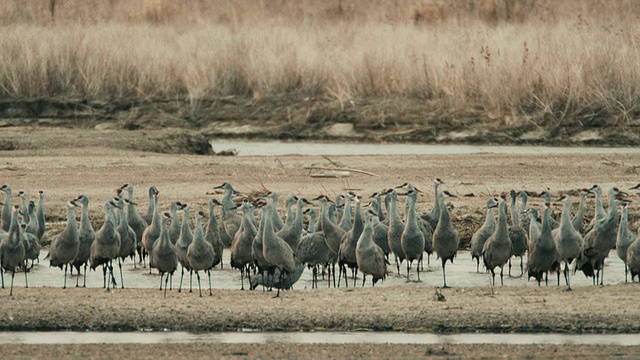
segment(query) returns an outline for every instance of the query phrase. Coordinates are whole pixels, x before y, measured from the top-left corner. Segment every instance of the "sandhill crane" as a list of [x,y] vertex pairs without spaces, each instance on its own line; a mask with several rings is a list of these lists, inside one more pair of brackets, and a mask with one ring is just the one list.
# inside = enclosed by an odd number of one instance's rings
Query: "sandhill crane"
[[[339,225],[344,215],[345,203],[345,199],[346,199],[345,195],[341,194],[339,194],[336,198],[335,202],[336,206],[336,213],[331,219],[332,222],[337,224]],[[346,232],[347,230],[342,229]]]
[[627,203],[625,202],[621,204],[622,206],[622,213],[620,223],[618,228],[616,244],[616,249],[618,257],[624,262],[625,268],[625,282],[628,282],[627,252],[629,247],[635,240],[636,236],[629,227],[628,214]]
[[154,247],[153,251],[150,255],[150,259],[153,259],[154,266],[157,268],[161,275],[160,280],[160,290],[162,290],[162,277],[166,274],[164,289],[164,297],[166,297],[167,289],[170,275],[172,277],[177,268],[178,262],[174,247],[171,243],[166,226],[167,219],[171,218],[170,213],[164,213],[164,214],[161,220],[160,229],[160,235]]
[[225,241],[224,237],[228,237],[230,245],[236,233],[239,229],[243,220],[241,216],[237,215],[236,211],[236,207],[232,197],[242,195],[236,191],[230,183],[226,182],[218,186],[213,189],[224,189],[225,192],[222,201],[223,215],[221,219],[222,228],[226,234],[223,238],[223,242]]
[[387,260],[390,252],[389,244],[388,239],[388,226],[381,222],[378,215],[381,211],[378,204],[375,201],[369,204],[373,208],[369,210],[371,210],[373,215],[372,221],[373,231],[373,239],[374,243],[380,247],[384,254]]
[[253,213],[251,206],[248,202],[244,202],[241,207],[243,213],[241,226],[236,233],[232,242],[231,249],[230,263],[232,268],[239,269],[241,273],[241,289],[244,290],[244,278],[245,274],[250,278],[249,265],[253,262],[252,253],[252,243],[257,233],[257,229],[253,225],[252,219]]
[[[39,257],[41,247],[39,241],[37,237],[33,232],[37,231],[37,219],[34,212],[35,204],[31,200],[31,206],[27,205],[27,211],[31,220],[27,224],[24,231],[21,226],[18,230],[18,232],[22,240],[25,251],[25,262],[24,267],[25,273],[34,266],[35,262]],[[31,267],[28,267],[28,260],[32,261]],[[31,232],[25,231],[28,227]]]
[[[21,229],[18,218],[19,206],[16,205],[13,210],[8,233],[0,239],[0,265],[5,272],[12,272],[10,296],[13,296],[13,287],[16,269],[24,263],[25,251],[20,234]],[[27,283],[27,272],[25,268],[25,283]],[[4,289],[4,277],[1,282]]]
[[[147,211],[144,215],[142,215],[143,220],[148,224],[151,224],[154,214],[156,208],[155,195],[158,191],[155,185],[152,185],[148,190],[148,195],[149,203]],[[158,223],[160,223],[162,219],[158,219]]]
[[356,257],[359,270],[362,272],[363,276],[362,286],[364,287],[366,275],[372,275],[372,287],[380,280],[384,280],[386,276],[386,263],[384,253],[380,247],[376,245],[373,239],[373,218],[377,216],[371,209],[367,213],[364,228],[357,242],[356,249]]
[[[138,252],[140,262],[142,263],[142,236],[147,226],[149,225],[137,211],[133,193],[134,191],[133,185],[128,183],[123,185],[121,189],[127,191],[128,195],[127,200],[126,198],[127,208],[126,219],[128,224],[134,232],[135,236],[136,251]],[[153,193],[150,199],[150,207],[153,208]],[[135,260],[134,262],[134,268],[135,266]]]
[[215,216],[215,206],[222,204],[216,199],[212,198],[209,202],[209,212],[208,225],[205,234],[205,240],[211,244],[214,250],[214,256],[213,267],[217,266],[219,263],[221,268],[223,268],[223,262],[222,262],[224,247],[220,234],[220,229],[217,220]]
[[633,283],[634,277],[638,276],[640,281],[640,227],[638,233],[634,241],[627,250],[626,264],[628,268],[628,270],[631,274],[631,280]]
[[[508,229],[509,235],[512,242],[512,257],[520,257],[521,263],[520,262],[521,276],[524,272],[523,265],[523,257],[528,248],[528,244],[526,232],[519,224],[519,214],[516,208],[516,199],[517,195],[514,189],[510,191],[511,202],[510,209],[512,224]],[[509,261],[509,276],[511,276],[511,258]]]
[[154,266],[153,261],[152,252],[154,249],[154,245],[155,241],[159,238],[161,230],[161,222],[164,221],[160,217],[158,206],[159,191],[155,188],[152,201],[153,203],[153,216],[151,221],[143,233],[141,243],[142,243],[143,255],[142,254],[143,267],[145,266],[144,261],[146,256],[145,254],[149,255],[149,273],[151,273],[151,268]]
[[251,252],[252,262],[257,268],[261,275],[264,276],[265,271],[267,271],[270,266],[268,262],[264,257],[263,253],[263,249],[264,243],[263,244],[264,225],[267,219],[266,220],[267,215],[265,207],[268,204],[264,201],[260,199],[255,203],[255,206],[261,209],[259,225],[258,231],[252,242],[251,247]]
[[374,201],[371,205],[375,204],[374,209],[375,210],[377,215],[373,216],[376,217],[380,222],[384,222],[386,218],[382,208],[382,192],[375,192],[369,197],[375,200]]
[[67,227],[51,242],[50,251],[48,256],[50,260],[50,266],[59,267],[61,270],[64,266],[64,282],[63,289],[66,289],[66,277],[68,266],[77,256],[80,242],[74,208],[78,206],[73,199],[72,201],[66,203],[67,213]]
[[312,287],[318,288],[317,282],[318,268],[320,266],[328,266],[333,262],[335,257],[332,254],[325,240],[323,232],[314,232],[303,236],[299,243],[296,253],[298,262],[305,264],[312,269]]
[[526,191],[523,190],[518,192],[518,197],[520,197],[521,202],[518,210],[519,220],[519,224],[525,231],[528,236],[528,232],[530,223],[530,218],[528,212],[527,214],[527,209],[528,195]]
[[[277,269],[280,271],[280,281],[282,284],[284,276],[289,276],[296,272],[296,264],[293,251],[285,241],[279,237],[277,235],[273,230],[271,214],[275,209],[271,203],[266,206],[267,212],[267,219],[264,225],[263,244],[263,254],[265,258],[271,265],[274,270]],[[276,297],[280,296],[280,289],[279,287]],[[274,276],[273,271],[271,276]]]
[[11,187],[7,184],[0,186],[0,190],[6,194],[3,204],[4,205],[2,213],[2,231],[8,232],[10,227],[12,215],[11,200],[12,196],[12,192]]
[[[193,242],[193,235],[191,232],[189,224],[190,216],[190,206],[187,204],[180,204],[181,209],[183,212],[183,216],[178,239],[174,245],[177,258],[182,267],[179,287],[177,292],[181,292],[182,283],[184,275],[185,269],[189,271],[189,277],[190,283],[189,292],[192,292],[192,271],[187,255],[189,245]],[[173,217],[172,224],[179,224],[179,220],[177,212],[171,216]]]
[[559,260],[559,257],[554,243],[550,221],[550,203],[545,203],[545,207],[543,215],[541,233],[540,238],[529,252],[527,265],[529,278],[534,277],[540,286],[541,281],[543,276],[556,267]]
[[170,226],[168,230],[169,237],[172,244],[175,245],[179,238],[181,234],[181,224],[179,220],[178,214],[177,212],[184,209],[186,205],[179,202],[173,202],[170,209],[172,217]]
[[196,216],[196,221],[194,230],[193,241],[189,244],[187,252],[187,257],[190,269],[195,271],[198,282],[199,290],[199,296],[202,297],[199,272],[201,270],[206,271],[208,275],[210,296],[212,296],[211,274],[210,270],[213,268],[214,258],[214,250],[212,245],[208,242],[205,239],[202,226],[202,219],[207,217],[206,216],[203,211],[199,211]]
[[36,206],[34,201],[30,201],[27,208],[27,214],[22,216],[26,216],[30,219],[26,223],[25,230],[27,233],[37,236],[39,228],[38,220],[36,210]]
[[588,225],[585,231],[585,234],[589,232],[594,226],[596,222],[599,222],[605,219],[607,215],[607,213],[603,207],[602,196],[603,191],[601,185],[597,184],[592,186],[592,191],[595,192],[595,212],[594,216],[591,221]]
[[595,222],[593,226],[585,235],[583,239],[583,248],[581,254],[577,259],[575,271],[580,270],[588,277],[593,277],[594,286],[599,276],[601,285],[603,285],[604,271],[604,260],[608,255],[611,249],[615,246],[618,215],[617,206],[629,201],[621,198],[616,199],[616,196],[624,195],[625,193],[620,191],[616,187],[609,189],[609,212],[603,220]]
[[39,191],[39,197],[38,204],[36,212],[38,221],[38,230],[37,234],[36,234],[39,240],[43,240],[42,239],[46,229],[46,222],[44,210],[44,200],[45,192],[43,191]]
[[[550,211],[549,223],[551,227],[552,230],[557,229],[560,225],[560,223],[553,218],[551,213]],[[540,194],[539,196],[544,198],[545,199],[545,203],[547,203],[551,204],[551,196],[550,191],[546,190],[541,193]]]
[[584,218],[585,208],[585,199],[587,195],[594,192],[589,189],[583,187],[580,191],[580,200],[578,210],[575,216],[571,222],[573,226],[581,235],[583,234],[584,226],[583,222]]
[[459,237],[458,233],[452,225],[449,212],[445,204],[445,197],[457,197],[447,191],[442,191],[439,196],[440,206],[440,216],[436,227],[433,233],[433,246],[436,253],[441,260],[443,272],[443,288],[448,288],[446,281],[445,265],[447,260],[452,262],[457,252],[459,244]]
[[345,232],[351,230],[353,226],[352,219],[352,215],[351,200],[354,199],[354,194],[351,192],[349,192],[344,199],[344,208],[341,219],[339,225]]
[[407,209],[405,216],[405,227],[401,237],[401,247],[406,257],[407,265],[407,280],[410,281],[409,272],[411,265],[414,260],[418,263],[416,269],[418,280],[420,282],[420,271],[419,263],[422,259],[425,246],[424,244],[425,240],[424,233],[419,229],[415,205],[417,198],[417,192],[414,190],[409,190],[406,195]]
[[328,204],[329,202],[335,205],[335,203],[325,195],[320,195],[312,200],[318,200],[321,204],[320,221],[321,228],[324,234],[326,243],[332,254],[331,272],[332,274],[334,286],[336,286],[335,275],[335,264],[337,260],[341,239],[346,232],[336,224],[331,221],[329,213],[331,208]]
[[495,198],[489,198],[487,201],[487,212],[485,220],[482,226],[473,234],[470,245],[471,258],[476,260],[477,264],[477,272],[479,272],[479,266],[480,258],[482,255],[482,251],[484,244],[489,237],[494,233],[496,224],[494,208],[498,207],[498,200]]
[[[273,222],[274,229],[276,232],[281,230],[284,225],[282,218],[278,215],[277,211],[272,215],[273,219],[272,218]],[[278,193],[274,191],[269,191],[266,195],[266,197],[271,198],[273,203],[277,210],[278,202]]]
[[398,273],[400,273],[400,265],[405,259],[401,244],[401,237],[405,226],[398,213],[397,206],[397,192],[393,189],[389,189],[387,192],[391,195],[389,214],[388,212],[389,224],[389,230],[388,237],[389,247],[393,253]]
[[348,288],[347,272],[346,271],[347,267],[352,270],[354,285],[355,287],[355,281],[358,269],[355,253],[356,245],[364,227],[361,210],[361,199],[354,193],[349,191],[349,196],[347,196],[347,201],[350,199],[354,199],[356,203],[354,220],[352,224],[352,228],[343,235],[338,252],[338,262],[340,269],[338,284],[338,288],[340,285],[340,278],[344,272],[345,284]]
[[277,232],[278,236],[282,238],[295,252],[297,249],[298,244],[302,236],[303,226],[303,207],[306,205],[312,205],[307,199],[303,198],[296,198],[296,202],[297,206],[295,219],[290,222],[288,218],[285,225],[281,230]]
[[[433,229],[434,229],[431,225],[431,223],[421,217],[417,217],[417,224],[420,231],[425,239],[423,251],[427,253],[428,263],[430,263],[430,256],[434,251],[432,241],[433,233]],[[410,192],[410,191],[421,192],[410,183],[405,183],[395,188],[402,188]],[[410,201],[405,201],[404,211],[405,217],[405,224],[409,209]],[[420,265],[422,262],[422,258],[418,263]],[[438,185],[442,182],[438,180]],[[439,215],[439,206],[437,211]],[[414,204],[414,210],[415,208],[415,202]]]
[[541,224],[539,220],[539,216],[538,211],[534,208],[529,208],[528,213],[530,217],[529,232],[528,231],[529,239],[528,247],[529,251],[537,241],[539,240],[541,232]]
[[560,197],[559,201],[563,201],[564,203],[561,219],[561,223],[560,227],[552,231],[553,239],[560,261],[564,262],[564,268],[563,272],[567,286],[567,290],[571,290],[569,279],[569,272],[568,267],[571,262],[580,255],[582,247],[582,237],[579,231],[574,226],[570,219],[571,203],[569,196],[565,194]]
[[438,187],[446,183],[440,178],[436,178],[434,181],[434,207],[428,212],[421,214],[421,218],[427,221],[430,225],[432,229],[435,229],[439,220],[440,213],[439,192]]
[[24,190],[20,190],[15,196],[15,197],[19,197],[21,201],[21,205],[19,213],[23,216],[23,223],[27,226],[29,222],[28,213],[28,198],[26,193]]
[[492,273],[492,285],[495,286],[495,267],[500,267],[501,269],[500,273],[501,285],[503,285],[503,268],[511,256],[512,252],[512,243],[508,236],[507,215],[507,208],[505,200],[501,198],[499,201],[498,220],[496,227],[492,235],[487,240],[484,245],[482,253],[483,260],[485,267]]
[[77,254],[71,265],[76,268],[78,276],[76,278],[76,287],[79,287],[80,268],[83,267],[83,276],[84,278],[83,287],[86,287],[86,276],[88,263],[90,256],[90,250],[95,238],[95,232],[88,215],[89,199],[86,195],[80,195],[73,201],[82,203],[81,220],[80,219],[79,241],[79,245]]
[[306,232],[309,233],[313,233],[318,231],[317,226],[317,214],[315,210],[310,208],[309,209],[305,209],[303,212],[304,215],[308,215],[309,219]]
[[124,198],[120,198],[118,205],[117,227],[116,229],[120,236],[120,247],[117,258],[118,258],[118,264],[121,280],[121,288],[124,288],[122,269],[122,261],[128,257],[132,257],[135,267],[136,238],[135,232],[131,227],[128,222],[127,216],[124,209],[125,202],[126,202]]
[[[112,200],[110,200],[104,203],[104,209],[106,213],[105,220],[101,228],[95,234],[95,239],[90,250],[90,266],[93,271],[102,264],[103,270],[103,283],[107,290],[110,291],[110,282],[115,288],[116,282],[113,273],[113,259],[117,258],[120,250],[120,235],[117,230],[117,221],[114,209],[119,208],[119,205]],[[107,270],[108,270],[111,278],[107,281]]]

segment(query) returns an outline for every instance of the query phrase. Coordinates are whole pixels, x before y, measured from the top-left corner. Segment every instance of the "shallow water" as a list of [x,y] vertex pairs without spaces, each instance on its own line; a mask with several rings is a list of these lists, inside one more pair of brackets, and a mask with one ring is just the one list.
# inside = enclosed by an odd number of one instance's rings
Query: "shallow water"
[[[490,275],[484,272],[476,273],[476,262],[471,260],[469,251],[460,250],[453,264],[447,262],[446,271],[448,286],[459,287],[489,286]],[[421,281],[417,282],[415,267],[410,271],[411,282],[406,281],[406,264],[400,266],[401,275],[397,274],[395,264],[391,255],[389,270],[394,270],[383,283],[378,283],[375,287],[404,286],[425,287],[442,286],[442,269],[439,260],[435,260],[435,256],[431,256],[431,264],[424,263],[426,272],[420,274]],[[123,275],[125,287],[130,288],[159,288],[160,277],[155,269],[151,275],[148,268],[134,267],[132,261],[128,260],[123,263]],[[63,281],[63,271],[57,268],[50,268],[47,260],[42,260],[28,273],[29,287],[62,287]],[[241,284],[240,271],[228,268],[230,251],[226,248],[222,258],[225,265],[223,269],[213,269],[212,274],[213,289],[240,289]],[[609,285],[613,284],[624,283],[624,265],[613,250],[605,263],[605,284]],[[538,286],[535,281],[527,281],[526,275],[520,277],[520,261],[517,257],[513,262],[512,277],[507,276],[508,269],[505,265],[504,286]],[[102,287],[103,283],[103,276],[101,268],[96,271],[88,271],[87,276],[87,286],[95,288]],[[311,288],[312,271],[306,268],[299,281],[294,285],[294,289]],[[584,277],[580,272],[571,277],[571,283],[573,287],[592,286],[592,280]],[[16,274],[15,287],[24,287],[24,274]],[[180,284],[180,267],[173,278],[173,286],[175,290]],[[67,277],[67,283],[68,287],[74,287],[77,275]],[[120,288],[120,275],[117,265],[114,265],[114,274]],[[209,285],[205,274],[201,274],[201,278],[203,289]],[[184,278],[183,288],[189,286],[188,272]],[[319,292],[327,287],[327,281],[319,283]],[[549,278],[549,286],[556,286],[556,277]],[[362,277],[358,275],[357,286],[362,286]],[[197,281],[194,274],[193,285],[197,292]],[[39,258],[44,259],[48,250],[44,250]],[[349,286],[353,286],[353,280],[349,277]],[[370,287],[370,277],[365,286]],[[499,275],[496,275],[496,280],[499,285]],[[249,287],[245,278],[245,288]],[[565,279],[561,279],[562,287]],[[10,279],[5,275],[5,281]]]
[[275,333],[253,332],[231,332],[196,334],[183,332],[25,332],[0,332],[0,344],[131,344],[191,343],[254,344],[276,343],[299,344],[409,344],[426,345],[449,344],[497,344],[520,345],[606,345],[640,346],[640,337],[634,334],[582,334],[578,335],[558,334],[460,334],[445,335],[428,333],[379,332],[282,332]]
[[540,154],[605,154],[640,153],[640,148],[572,147],[507,146],[475,145],[436,145],[414,144],[401,144],[343,143],[293,142],[227,140],[215,139],[210,141],[212,148],[217,151],[233,149],[237,150],[239,156],[269,156],[292,155],[430,155],[446,155],[487,153],[533,155]]

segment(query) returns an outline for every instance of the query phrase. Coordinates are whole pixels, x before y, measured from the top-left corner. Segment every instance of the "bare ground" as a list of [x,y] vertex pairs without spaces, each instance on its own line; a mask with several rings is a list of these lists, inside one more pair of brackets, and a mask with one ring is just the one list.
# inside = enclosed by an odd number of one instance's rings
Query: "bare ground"
[[[42,189],[46,191],[46,210],[50,227],[48,240],[64,227],[64,202],[83,192],[92,199],[91,215],[99,225],[102,216],[101,203],[123,182],[134,183],[141,207],[146,208],[146,189],[154,183],[160,190],[163,210],[174,200],[186,201],[203,210],[216,185],[229,180],[241,191],[249,193],[267,189],[311,197],[322,193],[335,194],[349,188],[365,194],[409,181],[424,191],[418,202],[418,210],[428,210],[432,205],[431,183],[434,177],[444,178],[448,190],[462,196],[452,201],[455,225],[465,240],[483,220],[485,199],[511,188],[539,191],[548,187],[556,195],[596,183],[626,187],[637,183],[640,156],[627,154],[607,156],[595,155],[519,155],[497,154],[412,156],[337,156],[332,158],[295,156],[269,157],[222,157],[161,154],[131,150],[129,145],[138,142],[154,143],[155,130],[148,133],[111,130],[11,127],[0,132],[0,141],[31,144],[28,148],[1,152],[0,181],[31,195]],[[219,331],[252,328],[266,330],[389,330],[459,332],[587,332],[632,333],[638,331],[640,322],[634,285],[579,288],[570,293],[558,288],[461,288],[444,290],[446,302],[434,301],[434,290],[406,286],[389,288],[300,290],[288,291],[280,300],[261,292],[217,291],[212,298],[173,293],[166,300],[155,290],[125,290],[106,293],[100,289],[78,289],[38,288],[21,289],[10,299],[3,292],[0,328],[4,330],[113,330],[162,329],[200,331]],[[400,353],[402,357],[434,356],[455,357],[496,356],[500,353],[518,358],[524,350],[543,357],[631,356],[636,348],[573,346],[452,346],[439,347],[413,346],[392,346],[370,353],[375,346],[343,345],[328,353],[320,346],[270,344],[266,345],[214,345],[172,346],[195,358],[210,349],[226,356],[259,357],[302,357],[312,350],[319,357],[389,357]],[[44,354],[61,353],[79,357],[100,346],[17,346],[3,347],[3,357],[38,357]],[[312,179],[303,167],[312,165],[331,166],[335,163],[372,172],[378,177],[355,173],[344,179]],[[167,354],[169,348],[140,346],[135,351],[145,356]],[[129,357],[130,352],[109,347],[109,351],[92,357]],[[630,213],[635,222],[637,205],[633,203]]]

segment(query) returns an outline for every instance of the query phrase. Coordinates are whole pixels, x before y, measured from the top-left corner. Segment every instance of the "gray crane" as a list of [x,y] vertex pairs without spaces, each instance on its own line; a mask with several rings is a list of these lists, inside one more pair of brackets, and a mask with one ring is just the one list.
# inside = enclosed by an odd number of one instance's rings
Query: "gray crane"
[[[263,245],[263,253],[264,257],[271,265],[271,280],[275,275],[275,271],[276,269],[280,271],[280,283],[283,283],[284,278],[289,276],[295,273],[297,268],[293,251],[288,244],[275,233],[272,224],[272,214],[275,210],[273,203],[266,205],[266,217],[267,219],[264,224]],[[280,296],[280,289],[279,287],[276,297]]]
[[11,224],[12,212],[11,204],[12,192],[11,187],[7,184],[0,186],[0,191],[4,192],[6,196],[5,195],[5,200],[3,203],[3,208],[1,216],[2,222],[2,229],[4,232],[8,232]]
[[638,276],[640,281],[640,227],[638,233],[634,241],[627,250],[626,264],[631,275],[631,281],[634,282],[634,277]]
[[380,280],[384,280],[387,273],[385,255],[381,248],[374,243],[373,238],[373,218],[378,216],[370,209],[367,213],[364,229],[357,242],[356,249],[356,257],[359,270],[362,272],[363,276],[362,286],[364,286],[366,279],[366,275],[372,275],[372,288]]
[[122,261],[129,257],[132,259],[135,267],[136,239],[136,235],[134,231],[128,223],[127,215],[124,208],[126,200],[121,197],[118,203],[117,220],[117,227],[116,229],[120,236],[120,246],[117,258],[118,258],[118,264],[121,280],[121,288],[124,288],[124,284],[122,270]]
[[[95,234],[95,239],[90,248],[90,268],[95,271],[98,266],[102,265],[103,271],[103,285],[109,292],[111,282],[115,288],[117,284],[113,272],[113,259],[118,258],[120,247],[120,235],[117,230],[117,221],[114,209],[119,208],[119,205],[112,199],[104,203],[104,209],[106,213],[105,220],[101,228]],[[107,271],[109,272],[110,277],[107,281]]]
[[243,213],[241,226],[235,234],[231,247],[230,264],[232,268],[239,269],[241,273],[241,289],[244,290],[244,278],[245,274],[250,280],[250,273],[249,266],[253,263],[252,252],[252,247],[253,241],[257,234],[257,229],[253,226],[253,222],[251,218],[253,215],[253,211],[251,206],[248,202],[244,202],[241,207]]
[[179,221],[178,212],[180,210],[184,210],[186,204],[182,204],[181,202],[173,202],[170,208],[171,213],[172,217],[171,223],[168,229],[169,238],[172,244],[175,245],[181,235],[181,222]]
[[425,247],[425,240],[424,233],[419,229],[415,206],[417,198],[417,192],[414,190],[408,190],[406,201],[408,206],[406,206],[405,223],[405,227],[401,237],[401,246],[407,262],[407,281],[411,280],[409,272],[414,259],[417,263],[416,269],[418,281],[420,281],[420,268],[419,263],[422,259]]
[[347,272],[347,268],[351,269],[353,275],[354,287],[358,269],[355,253],[356,245],[364,227],[361,210],[361,199],[353,192],[348,192],[347,201],[354,198],[356,205],[354,212],[355,214],[351,229],[344,234],[341,240],[338,255],[338,263],[340,270],[338,282],[338,288],[340,285],[340,279],[344,273],[345,284],[348,288]]
[[477,264],[477,272],[479,272],[479,264],[484,244],[487,240],[495,231],[496,223],[494,208],[498,207],[498,200],[495,198],[489,198],[487,201],[487,212],[485,220],[483,224],[472,236],[470,244],[470,250],[472,258],[476,260]]
[[166,226],[167,220],[172,217],[169,213],[165,213],[161,220],[160,229],[160,235],[154,247],[153,251],[150,255],[150,264],[152,258],[155,266],[161,275],[160,280],[160,290],[162,290],[162,280],[164,275],[166,274],[164,288],[164,297],[166,297],[168,282],[177,268],[178,262],[174,247],[171,243]]
[[625,268],[625,282],[628,282],[627,250],[636,238],[636,236],[629,227],[627,202],[622,202],[622,213],[618,229],[616,243],[616,249],[618,257],[624,262]]
[[[145,220],[136,210],[137,205],[134,200],[134,188],[132,184],[128,183],[121,187],[122,191],[126,190],[128,195],[126,199],[127,206],[126,219],[128,224],[134,232],[135,236],[135,243],[136,247],[135,249],[138,253],[140,263],[142,263],[142,235],[149,224]],[[153,192],[150,198],[150,208],[153,209]],[[155,191],[154,187],[150,188]],[[153,216],[153,211],[152,213],[151,220]],[[134,260],[134,267],[136,266]]]
[[215,206],[222,204],[216,199],[212,198],[209,202],[209,212],[208,225],[205,232],[205,240],[211,244],[214,250],[214,261],[213,268],[219,264],[221,269],[223,268],[223,257],[224,245],[221,239],[220,230],[215,214]]
[[[510,193],[511,202],[510,206],[510,210],[512,225],[508,227],[509,236],[512,242],[512,257],[520,257],[521,276],[524,272],[523,263],[523,257],[528,249],[528,244],[527,235],[524,229],[519,222],[519,213],[516,207],[516,202],[517,194],[515,190],[511,190]],[[511,276],[511,258],[509,261],[509,276]]]
[[583,187],[580,191],[580,200],[577,212],[575,216],[571,221],[573,226],[582,236],[584,227],[583,221],[584,223],[585,204],[585,200],[588,194],[594,193],[589,189]]
[[496,227],[492,235],[487,240],[484,245],[482,253],[483,260],[485,267],[492,273],[492,285],[495,286],[495,268],[500,266],[500,273],[501,285],[503,285],[503,270],[504,266],[508,261],[512,253],[512,243],[508,235],[507,214],[507,208],[505,200],[502,197],[499,201],[498,220]]
[[439,191],[439,186],[445,184],[443,180],[437,177],[434,181],[434,207],[428,212],[421,214],[421,218],[428,222],[433,230],[435,229],[439,220],[440,214]]
[[[13,209],[8,233],[0,238],[0,265],[3,271],[12,273],[11,282],[11,287],[9,296],[13,296],[13,288],[16,269],[24,264],[25,250],[20,234],[21,228],[18,218],[19,206],[16,205]],[[25,268],[25,283],[28,284],[27,279],[27,272]],[[4,289],[4,277],[2,277],[2,286]]]
[[389,223],[388,241],[390,250],[394,255],[397,271],[400,275],[400,265],[404,261],[405,257],[401,244],[401,237],[405,226],[398,212],[397,205],[397,193],[395,189],[390,189],[386,192],[390,194],[390,208],[388,213]]
[[571,203],[569,196],[565,194],[561,196],[558,200],[564,202],[561,218],[560,227],[552,231],[553,239],[560,261],[564,263],[564,268],[563,272],[567,286],[567,290],[571,290],[569,278],[569,266],[572,261],[579,256],[582,248],[582,237],[579,231],[574,226],[570,219]]
[[38,230],[37,234],[36,234],[39,240],[43,240],[42,239],[46,229],[46,222],[44,208],[44,200],[45,192],[43,191],[39,191],[39,196],[37,210],[36,210],[38,221]]
[[152,253],[154,249],[154,245],[155,241],[159,238],[161,231],[161,223],[164,221],[161,219],[158,207],[159,191],[155,189],[152,200],[153,204],[153,216],[151,221],[143,233],[141,243],[142,243],[143,255],[142,254],[143,267],[145,266],[144,262],[147,254],[149,257],[149,272],[151,275],[151,268],[154,267]]
[[539,240],[541,232],[541,225],[538,212],[535,208],[529,208],[527,211],[530,217],[529,232],[528,231],[529,238],[529,242],[528,244],[529,252],[535,243]]
[[559,256],[554,243],[550,220],[550,203],[546,202],[543,214],[542,225],[540,238],[529,252],[527,265],[529,278],[534,277],[540,286],[543,276],[547,275],[547,286],[548,284],[548,272],[558,267]]
[[[284,227],[279,231],[277,232],[278,236],[282,238],[295,252],[297,249],[298,244],[302,236],[303,226],[303,209],[305,205],[309,205],[313,204],[304,198],[296,198],[296,202],[297,207],[296,212],[296,216],[294,220],[290,221],[288,217]],[[288,212],[290,211],[290,207],[288,207]]]
[[212,296],[211,271],[214,261],[214,250],[212,245],[204,239],[205,238],[202,226],[202,220],[207,218],[203,211],[199,211],[196,216],[196,220],[193,237],[193,241],[189,244],[187,252],[187,257],[190,269],[195,271],[198,282],[199,290],[199,296],[202,297],[200,278],[199,271],[204,271],[207,273],[209,282],[209,296]]
[[66,289],[66,276],[69,264],[71,264],[78,254],[79,243],[80,244],[76,218],[75,213],[75,208],[79,207],[73,200],[66,203],[67,215],[67,225],[63,231],[53,240],[50,247],[50,251],[48,256],[50,260],[50,267],[59,267],[61,270],[64,266],[64,282],[63,289]]
[[440,214],[438,223],[433,233],[433,246],[436,253],[441,260],[443,272],[443,288],[447,288],[445,266],[447,260],[451,261],[452,264],[457,252],[459,244],[459,234],[452,225],[449,212],[445,204],[445,196],[455,198],[456,196],[446,191],[441,191],[439,196],[440,208]]
[[[187,204],[180,204],[183,215],[180,231],[177,241],[174,243],[175,251],[178,261],[181,265],[182,270],[181,271],[180,284],[177,292],[181,292],[182,285],[185,269],[189,271],[189,279],[190,281],[189,292],[192,292],[192,273],[193,271],[190,267],[189,259],[187,257],[188,249],[193,240],[193,235],[190,229],[189,223],[190,215],[190,206]],[[172,225],[180,222],[176,211],[175,215],[172,211]]]
[[83,268],[83,279],[84,277],[83,287],[86,287],[86,276],[88,263],[90,256],[90,250],[95,238],[95,232],[88,215],[89,199],[86,195],[80,195],[74,199],[75,203],[81,202],[82,206],[79,234],[79,245],[77,254],[71,265],[76,268],[78,275],[76,278],[76,287],[79,287],[80,268]]

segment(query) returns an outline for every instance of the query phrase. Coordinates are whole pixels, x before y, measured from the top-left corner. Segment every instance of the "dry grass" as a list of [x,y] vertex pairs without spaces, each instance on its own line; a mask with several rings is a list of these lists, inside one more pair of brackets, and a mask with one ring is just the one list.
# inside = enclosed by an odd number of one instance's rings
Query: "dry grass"
[[235,95],[259,98],[285,94],[333,99],[344,106],[363,98],[416,97],[451,111],[479,111],[488,119],[506,122],[541,120],[557,125],[575,120],[596,127],[603,118],[624,125],[640,114],[640,55],[638,51],[640,4],[634,1],[536,1],[531,0],[381,1],[353,0],[314,1],[308,0],[248,0],[231,2],[219,0],[99,0],[85,1],[3,0],[0,9],[0,99],[45,97],[107,99],[124,97],[138,99],[174,99],[187,102],[209,97]]

